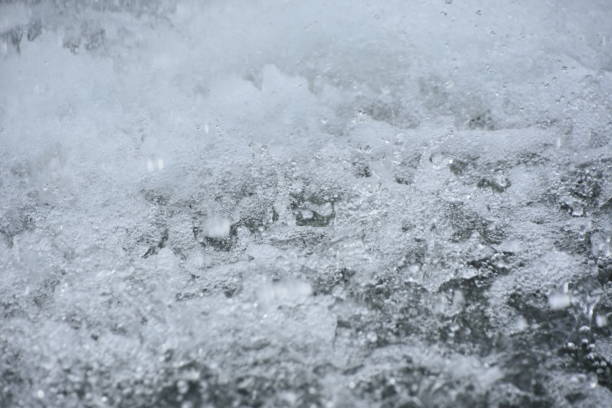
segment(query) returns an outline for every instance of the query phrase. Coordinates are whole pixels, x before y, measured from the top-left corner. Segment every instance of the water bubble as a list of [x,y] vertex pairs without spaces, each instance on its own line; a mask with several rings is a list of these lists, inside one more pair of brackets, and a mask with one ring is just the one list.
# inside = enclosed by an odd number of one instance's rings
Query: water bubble
[[430,155],[429,160],[432,164],[435,169],[441,169],[445,167],[451,162],[451,158],[447,155],[441,152],[435,152]]

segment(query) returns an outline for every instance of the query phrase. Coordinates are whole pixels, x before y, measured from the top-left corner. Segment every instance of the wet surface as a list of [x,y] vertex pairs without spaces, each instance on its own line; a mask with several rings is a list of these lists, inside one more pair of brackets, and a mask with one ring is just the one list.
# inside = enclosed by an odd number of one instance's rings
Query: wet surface
[[371,4],[356,2],[172,2],[5,2],[0,5],[0,404],[7,407],[602,407],[612,405],[612,147],[612,67],[610,11],[606,1],[562,2],[556,7],[521,1],[492,6],[480,0]]

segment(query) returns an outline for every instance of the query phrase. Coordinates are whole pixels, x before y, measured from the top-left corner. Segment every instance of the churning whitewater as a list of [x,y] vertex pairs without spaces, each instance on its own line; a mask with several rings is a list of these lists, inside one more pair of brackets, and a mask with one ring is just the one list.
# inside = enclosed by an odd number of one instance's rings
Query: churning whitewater
[[612,6],[611,1],[449,0],[378,1],[217,0],[9,0],[0,2],[0,407],[141,407],[464,408],[612,407]]

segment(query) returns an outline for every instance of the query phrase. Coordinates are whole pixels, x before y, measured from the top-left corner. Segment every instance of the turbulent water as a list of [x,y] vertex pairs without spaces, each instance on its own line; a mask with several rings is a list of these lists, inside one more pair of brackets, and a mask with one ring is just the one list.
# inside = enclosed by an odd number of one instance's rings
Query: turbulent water
[[4,1],[0,1],[0,407],[390,407],[415,408],[448,407],[612,407],[612,3],[608,0],[448,0],[408,1],[312,0]]

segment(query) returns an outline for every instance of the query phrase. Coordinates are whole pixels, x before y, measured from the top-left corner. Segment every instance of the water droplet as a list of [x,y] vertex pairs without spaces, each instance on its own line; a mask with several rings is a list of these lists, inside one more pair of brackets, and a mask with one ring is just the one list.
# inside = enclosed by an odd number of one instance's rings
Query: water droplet
[[571,296],[565,293],[557,293],[549,296],[549,306],[554,310],[561,310],[566,308],[571,305]]
[[189,387],[187,382],[184,380],[179,380],[177,383],[177,389],[180,394],[186,394],[187,392]]
[[231,224],[230,220],[224,217],[216,216],[212,216],[206,219],[203,232],[205,236],[211,238],[225,238],[229,236],[230,232]]
[[603,315],[597,315],[596,318],[596,323],[598,327],[603,327],[607,326],[608,322],[607,316]]

